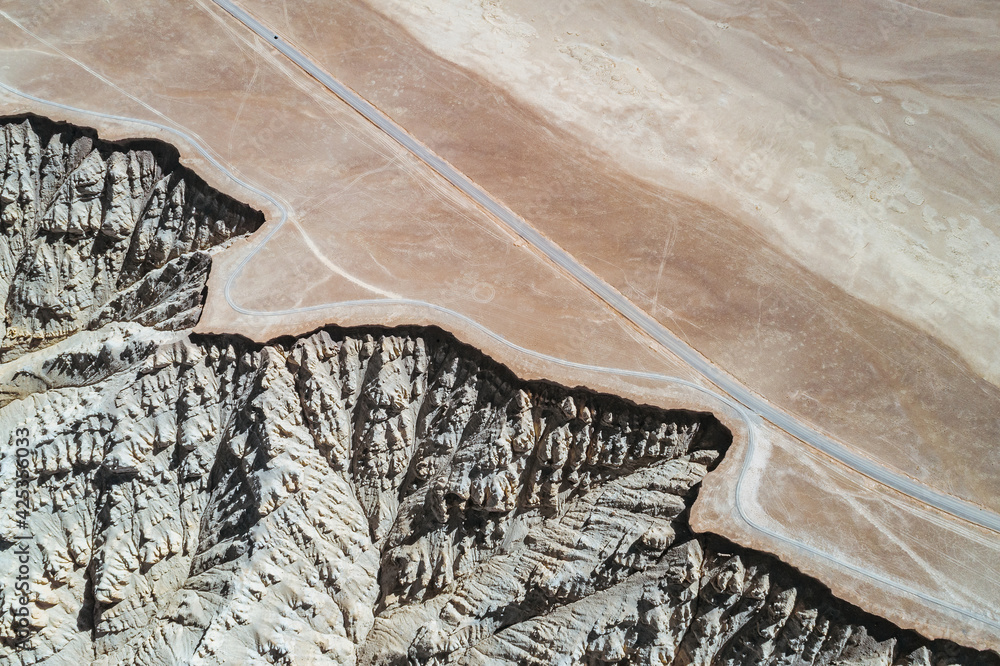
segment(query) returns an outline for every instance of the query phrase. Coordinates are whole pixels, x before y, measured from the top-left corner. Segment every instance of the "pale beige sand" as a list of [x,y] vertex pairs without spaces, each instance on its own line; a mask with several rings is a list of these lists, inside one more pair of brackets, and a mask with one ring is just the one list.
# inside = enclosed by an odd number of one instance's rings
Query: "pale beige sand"
[[1000,156],[1000,8],[991,2],[864,0],[791,6],[778,1],[724,3],[635,0],[611,3],[585,0],[539,3],[528,0],[373,0],[369,3],[402,24],[432,51],[484,76],[561,126],[599,147],[621,167],[658,185],[690,192],[739,214],[792,256],[843,289],[931,333],[957,350],[984,378],[1000,382],[1000,358],[994,342],[1000,337],[1000,202],[996,166]]

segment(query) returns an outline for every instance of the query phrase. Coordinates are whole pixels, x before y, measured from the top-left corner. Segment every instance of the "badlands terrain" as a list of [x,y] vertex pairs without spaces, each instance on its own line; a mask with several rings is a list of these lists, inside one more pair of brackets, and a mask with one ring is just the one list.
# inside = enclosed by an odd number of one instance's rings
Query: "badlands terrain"
[[[260,214],[211,189],[178,164],[170,147],[154,143],[107,144],[74,127],[29,117],[3,126],[6,322],[4,366],[20,368],[5,378],[3,421],[15,430],[28,424],[26,464],[3,466],[4,499],[14,507],[15,488],[28,490],[30,518],[6,511],[0,539],[18,545],[24,532],[34,536],[40,568],[30,577],[29,652],[8,652],[3,660],[119,663],[550,663],[742,663],[757,662],[937,664],[947,659],[986,664],[996,660],[947,643],[930,643],[831,597],[822,585],[765,555],[691,532],[687,519],[698,486],[731,444],[732,436],[711,413],[645,408],[609,395],[520,380],[494,361],[436,329],[328,329],[262,346],[237,336],[192,335],[212,257],[205,251],[261,224]],[[19,549],[4,550],[4,591],[15,589]],[[1,636],[9,651],[20,638],[12,621]],[[14,594],[4,593],[5,608],[19,608]]]
[[0,663],[203,664],[257,663],[987,664],[1000,664],[1000,451],[998,203],[997,12],[990,4],[856,2],[821,9],[777,3],[562,2],[548,5],[507,0],[162,3],[84,0],[9,3],[0,14],[0,599]]

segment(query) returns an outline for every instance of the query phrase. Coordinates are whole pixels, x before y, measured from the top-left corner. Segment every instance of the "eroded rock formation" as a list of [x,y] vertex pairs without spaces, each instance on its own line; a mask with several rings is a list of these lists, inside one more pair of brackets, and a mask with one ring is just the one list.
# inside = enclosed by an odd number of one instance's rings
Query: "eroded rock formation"
[[206,251],[235,236],[253,232],[264,220],[260,213],[213,190],[189,170],[179,165],[176,150],[154,140],[112,143],[99,140],[95,132],[35,117],[7,119],[0,132],[0,309],[0,361],[66,337],[82,329],[99,327],[114,321],[133,321],[164,329],[190,328],[200,316],[202,293],[211,261]]
[[[638,407],[610,397],[520,381],[474,350],[434,331],[323,331],[292,342],[260,346],[236,339],[179,337],[161,344],[136,345],[133,364],[98,382],[68,382],[5,406],[4,424],[26,424],[30,431],[31,532],[38,550],[35,610],[39,658],[53,651],[117,663],[250,663],[575,663],[947,663],[930,660],[937,650],[833,600],[815,584],[772,560],[689,533],[685,516],[699,483],[728,445],[729,435],[711,415]],[[107,351],[97,336],[92,347],[57,355],[48,367],[84,377]],[[14,465],[3,464],[1,540],[15,545],[19,531],[13,511]],[[0,571],[13,570],[12,548],[0,554]]]
[[[19,193],[3,199],[4,252],[21,257],[8,272],[7,317],[17,332],[0,373],[0,663],[203,664],[296,663],[380,664],[513,663],[554,664],[997,664],[995,657],[903,632],[831,597],[823,587],[769,557],[690,531],[686,517],[701,481],[725,452],[731,436],[711,414],[655,409],[587,391],[519,380],[505,368],[441,331],[423,329],[328,330],[264,345],[226,336],[194,336],[180,329],[200,308],[202,273],[192,282],[178,262],[175,282],[160,278],[173,261],[192,261],[202,245],[245,229],[254,215],[227,217],[217,211],[152,216],[148,233],[136,226],[117,263],[94,258],[105,226],[91,214],[66,213],[66,230],[27,233],[21,227],[40,224],[38,212]],[[66,307],[46,262],[81,245],[103,286]],[[240,219],[201,241],[178,245],[175,220]],[[28,551],[29,589],[22,600],[15,586],[24,549]],[[13,619],[27,607],[29,641],[19,649]],[[118,160],[89,148],[76,165]],[[9,249],[30,236],[32,252]],[[201,202],[224,200],[204,189]],[[128,210],[151,210],[148,200]],[[154,287],[128,291],[145,280]]]

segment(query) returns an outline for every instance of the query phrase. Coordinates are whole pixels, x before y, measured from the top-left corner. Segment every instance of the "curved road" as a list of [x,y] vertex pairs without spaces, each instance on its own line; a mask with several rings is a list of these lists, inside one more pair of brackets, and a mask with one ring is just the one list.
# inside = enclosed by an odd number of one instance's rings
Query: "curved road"
[[716,367],[699,353],[593,273],[435,153],[353,91],[335,79],[277,34],[229,0],[213,1],[253,31],[432,169],[501,221],[516,234],[529,243],[643,332],[681,358],[706,378],[740,403],[793,436],[811,445],[855,470],[897,491],[954,516],[1000,533],[1000,515],[929,487],[847,448],[771,404]]
[[[0,89],[36,103],[114,121],[141,124],[165,131],[179,137],[239,186],[269,201],[281,213],[278,222],[262,239],[260,243],[242,260],[227,280],[225,294],[228,304],[235,310],[243,314],[259,316],[279,316],[323,309],[369,305],[406,305],[422,307],[470,325],[516,352],[561,365],[592,372],[639,378],[683,386],[695,390],[720,403],[720,408],[728,408],[743,423],[747,433],[747,452],[736,487],[735,505],[740,516],[750,527],[778,541],[791,545],[830,563],[871,579],[989,627],[1000,630],[1000,624],[994,614],[985,615],[977,610],[960,606],[950,601],[938,598],[881,574],[823,551],[807,543],[780,533],[754,520],[743,508],[744,483],[756,449],[756,440],[760,419],[750,406],[683,379],[646,372],[587,365],[561,359],[519,346],[467,316],[436,304],[409,299],[373,299],[322,304],[307,307],[276,311],[249,310],[235,302],[230,294],[230,288],[241,271],[281,228],[287,219],[287,209],[271,195],[236,176],[188,134],[176,128],[153,121],[126,117],[84,109],[36,97],[0,82]],[[669,332],[594,276],[511,212],[495,201],[442,160],[434,156],[437,162],[449,168],[495,206],[504,211],[531,233],[522,237],[529,241],[533,237],[557,251],[570,265],[579,269],[599,286],[634,310],[641,322],[644,318],[653,328],[665,334],[665,339],[686,350],[685,359],[689,356],[710,370],[702,374],[724,389],[723,381],[738,387],[751,398],[755,397],[706,361],[692,349],[672,336]],[[263,36],[270,41],[282,41],[266,29]],[[381,116],[372,106],[357,98],[364,107]],[[846,450],[840,445],[830,442],[835,451]],[[824,437],[801,425],[804,432]],[[874,464],[848,451],[847,453],[869,464]],[[213,0],[221,5],[232,4],[221,0]],[[341,89],[354,96],[349,90],[338,84]],[[688,360],[694,367],[699,368],[699,364]],[[768,406],[773,413],[784,414]],[[413,142],[400,128],[396,129]],[[246,14],[233,5],[233,10]],[[591,289],[600,297],[601,292]],[[929,489],[935,495],[941,494]]]

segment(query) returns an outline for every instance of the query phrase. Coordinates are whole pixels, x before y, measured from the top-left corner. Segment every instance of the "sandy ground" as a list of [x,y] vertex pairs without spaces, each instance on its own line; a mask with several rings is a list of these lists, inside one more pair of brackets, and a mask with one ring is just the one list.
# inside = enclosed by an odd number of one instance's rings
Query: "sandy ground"
[[[782,1],[738,2],[627,0],[613,3],[585,0],[539,3],[528,0],[371,0],[371,4],[404,26],[431,50],[484,76],[563,127],[599,147],[620,167],[657,184],[698,194],[699,199],[721,203],[813,271],[853,294],[942,339],[991,382],[1000,381],[1000,358],[992,342],[1000,336],[1000,200],[995,168],[1000,152],[1000,41],[1000,7],[988,2],[864,0],[791,6]],[[285,17],[301,12],[285,7]]]
[[[744,476],[738,510],[732,499],[738,494],[736,484],[744,465],[743,451],[728,456],[701,493],[691,513],[695,530],[721,533],[733,541],[772,552],[823,581],[839,597],[852,600],[863,599],[865,609],[927,635],[946,637],[961,643],[1000,650],[1000,581],[996,576],[996,562],[1000,561],[1000,543],[996,534],[955,520],[907,497],[891,492],[772,427],[765,427],[755,441],[754,454]],[[875,571],[896,585],[891,586],[856,573],[857,568]],[[770,538],[760,527],[797,542],[792,544]],[[812,547],[836,558],[836,563],[807,552]],[[986,618],[987,622],[971,617],[969,613]],[[928,603],[928,597],[945,603]]]
[[[615,392],[645,403],[716,411],[737,432],[732,461],[742,455],[739,420],[695,391],[574,368],[515,351],[464,320],[422,307],[324,307],[344,300],[400,297],[428,301],[472,318],[514,344],[571,361],[694,378],[691,372],[666,352],[656,349],[589,294],[519,242],[207,1],[162,12],[157,4],[90,0],[70,7],[32,3],[5,9],[36,36],[0,19],[0,78],[23,91],[76,106],[162,122],[192,135],[229,169],[277,197],[290,212],[289,221],[258,251],[261,238],[277,226],[278,210],[230,182],[190,147],[168,133],[41,107],[4,95],[3,114],[27,110],[97,127],[106,137],[157,136],[178,145],[186,161],[212,184],[265,210],[270,221],[261,233],[217,256],[201,331],[240,333],[259,340],[310,330],[322,324],[435,324],[449,329],[523,375]],[[712,359],[764,396],[869,454],[939,488],[996,507],[1000,393],[948,347],[913,326],[855,298],[787,255],[789,242],[741,213],[739,197],[728,190],[707,206],[699,188],[653,187],[650,175],[611,157],[573,126],[548,122],[503,88],[428,51],[399,27],[360,3],[246,3],[251,9],[406,127]],[[888,559],[872,559],[867,566],[921,585],[932,570],[946,594],[977,603],[995,592],[974,590],[981,554],[930,551],[920,556],[931,564],[913,569],[898,544],[945,542],[957,527],[946,520],[924,520],[913,506],[907,529],[882,535],[857,501],[834,502],[852,482],[866,502],[888,505],[891,494],[847,472],[831,481],[821,481],[796,516],[776,510],[789,483],[769,485],[775,494],[756,494],[767,517],[795,537],[839,553],[857,547],[857,533],[829,529],[826,518],[857,528]],[[907,612],[912,607],[805,552],[784,549],[732,519],[732,472],[710,476],[704,491],[713,501],[699,525],[775,553],[818,577],[854,603],[932,635],[977,638],[977,627],[951,617]],[[789,469],[801,474],[805,454],[800,443],[763,461],[760,478],[786,479]],[[240,315],[226,302],[224,286],[233,275],[232,301],[259,314]],[[806,474],[831,464],[815,453]],[[260,314],[311,307],[294,315]]]

